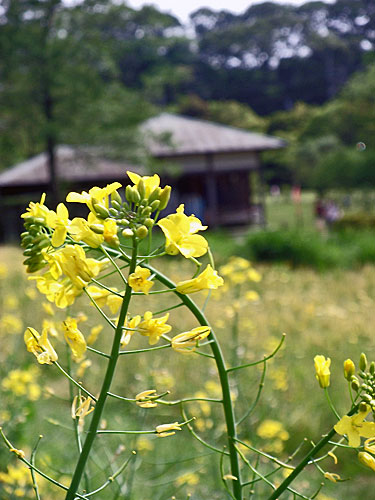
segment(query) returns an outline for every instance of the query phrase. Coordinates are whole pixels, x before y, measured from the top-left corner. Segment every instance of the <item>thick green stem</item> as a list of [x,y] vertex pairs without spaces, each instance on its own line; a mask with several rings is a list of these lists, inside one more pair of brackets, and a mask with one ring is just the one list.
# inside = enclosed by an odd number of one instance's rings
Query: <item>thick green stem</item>
[[[94,441],[96,436],[107,397],[114,375],[116,366],[119,356],[119,351],[122,334],[122,326],[125,322],[132,291],[129,285],[127,284],[118,322],[115,332],[110,357],[108,363],[106,372],[98,400],[97,400],[85,441],[73,476],[72,481],[66,496],[66,500],[74,500],[92,447]],[[131,262],[129,268],[129,274],[133,273],[136,267],[137,251],[137,245],[134,240]]]
[[[242,500],[242,486],[241,482],[239,461],[237,451],[235,447],[235,439],[237,438],[233,405],[232,404],[228,376],[222,351],[213,330],[211,329],[210,337],[213,341],[210,345],[216,363],[223,394],[223,405],[228,437],[228,449],[231,467],[231,474],[238,479],[232,481],[233,494],[236,500]],[[210,326],[204,314],[189,296],[174,291],[176,294],[192,313],[202,326]],[[143,265],[153,272],[157,279],[166,286],[171,289],[177,286],[167,277],[151,266]]]
[[[282,492],[284,492],[288,487],[294,480],[311,461],[315,456],[332,438],[336,432],[333,427],[330,432],[321,438],[321,439],[313,448],[302,460],[295,468],[294,470],[279,486],[271,495],[267,500],[277,500]],[[358,405],[349,411],[347,415],[350,416],[354,414],[358,409]]]

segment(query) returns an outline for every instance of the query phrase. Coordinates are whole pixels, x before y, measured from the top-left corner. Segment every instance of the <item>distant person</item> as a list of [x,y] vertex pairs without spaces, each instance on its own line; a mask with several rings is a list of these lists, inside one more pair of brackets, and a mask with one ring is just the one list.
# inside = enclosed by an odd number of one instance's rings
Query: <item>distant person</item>
[[325,217],[326,223],[328,227],[332,227],[336,221],[340,218],[340,212],[339,208],[335,202],[333,201],[328,201],[326,207],[325,213]]

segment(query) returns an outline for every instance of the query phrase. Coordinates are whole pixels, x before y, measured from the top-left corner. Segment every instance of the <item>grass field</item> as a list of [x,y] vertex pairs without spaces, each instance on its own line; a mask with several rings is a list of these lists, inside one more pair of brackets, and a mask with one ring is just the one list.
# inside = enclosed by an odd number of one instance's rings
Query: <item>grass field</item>
[[[331,397],[340,413],[346,412],[350,405],[342,372],[342,362],[349,357],[357,362],[361,352],[366,351],[371,360],[373,344],[375,281],[375,267],[369,266],[359,271],[337,270],[321,274],[308,270],[291,270],[285,266],[263,266],[258,268],[263,277],[259,283],[251,282],[213,293],[205,310],[223,345],[228,363],[253,362],[272,352],[285,331],[287,340],[276,358],[267,363],[265,386],[255,410],[243,421],[239,438],[267,452],[272,452],[284,460],[307,438],[315,441],[336,422],[314,377],[313,359],[317,353],[332,358]],[[40,434],[45,435],[38,450],[37,464],[65,483],[77,456],[70,410],[69,386],[54,366],[38,366],[32,354],[26,352],[22,335],[26,325],[41,330],[43,319],[56,321],[64,319],[63,312],[45,307],[43,298],[35,293],[34,283],[26,281],[21,265],[22,257],[18,249],[2,247],[0,251],[1,273],[0,359],[1,389],[0,422],[15,446],[29,452]],[[103,498],[123,498],[135,500],[185,500],[190,492],[195,500],[227,498],[218,478],[219,456],[193,439],[185,427],[179,434],[162,440],[154,436],[103,436],[98,441],[92,463],[93,482],[100,484],[135,449],[137,454],[122,477]],[[199,394],[214,398],[220,396],[217,377],[212,360],[196,355],[183,356],[167,349],[140,356],[124,356],[112,391],[129,398],[146,389],[172,392],[165,399],[176,399]],[[327,484],[317,498],[321,500],[366,499],[372,475],[358,463],[355,453],[337,450],[338,465],[329,457],[324,469],[354,479],[344,484]],[[144,409],[123,401],[112,401],[102,423],[104,428],[151,429],[162,423],[182,420],[178,407],[160,405],[153,409]],[[214,406],[195,402],[184,405],[187,416],[197,416],[193,429],[206,441],[220,448],[223,444],[222,413]],[[3,446],[0,450],[2,500],[21,498],[34,499],[29,483],[18,470],[16,461]],[[232,391],[238,415],[243,415],[255,399],[262,373],[258,366],[238,371],[233,379]],[[92,328],[98,325],[97,314],[81,297],[68,314],[76,316],[81,313],[88,317],[79,326],[87,338]],[[177,258],[164,258],[160,264],[175,281],[186,275],[189,264]],[[295,486],[309,495],[324,478],[311,466]],[[94,395],[104,368],[103,362],[97,366],[96,361],[80,377]],[[188,314],[178,309],[171,312],[171,322],[176,333],[195,326]],[[53,341],[62,365],[68,367],[66,348],[59,332]],[[160,306],[156,295],[140,305],[135,301],[131,312],[135,315],[140,307],[156,311]],[[213,235],[212,240],[218,253],[218,265],[225,264],[231,248],[229,241],[221,256],[219,240]],[[104,328],[94,346],[98,349],[108,350],[109,342]],[[57,499],[55,490],[42,483],[42,500]],[[267,498],[270,488],[256,484],[254,499]],[[147,348],[145,339],[133,337],[130,349]],[[205,304],[206,295],[202,293],[194,296],[198,303]],[[306,441],[298,456],[302,456],[310,446]],[[254,463],[254,455],[244,448],[245,455]],[[259,467],[265,472],[270,467],[261,460]],[[25,374],[15,382],[18,370]],[[245,295],[251,290],[260,295]],[[293,498],[287,492],[282,499]],[[94,353],[87,357],[94,362]]]

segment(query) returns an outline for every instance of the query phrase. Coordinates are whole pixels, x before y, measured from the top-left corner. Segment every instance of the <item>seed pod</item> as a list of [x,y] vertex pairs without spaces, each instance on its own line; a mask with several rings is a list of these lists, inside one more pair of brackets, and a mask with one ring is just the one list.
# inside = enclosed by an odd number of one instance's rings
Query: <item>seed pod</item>
[[171,192],[171,186],[167,185],[162,190],[159,197],[160,202],[159,209],[160,211],[164,209],[165,209],[168,204],[170,198]]
[[141,225],[136,231],[136,236],[140,239],[144,239],[148,234],[148,230],[146,226],[145,225]]

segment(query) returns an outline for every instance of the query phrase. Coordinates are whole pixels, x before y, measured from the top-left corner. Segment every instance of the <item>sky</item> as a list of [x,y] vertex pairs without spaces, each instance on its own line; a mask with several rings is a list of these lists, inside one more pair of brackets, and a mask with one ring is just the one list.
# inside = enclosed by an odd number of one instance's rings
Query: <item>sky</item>
[[[147,4],[154,4],[159,10],[171,13],[177,17],[183,22],[187,22],[190,13],[202,7],[208,7],[214,10],[228,10],[236,14],[244,12],[251,4],[257,3],[261,3],[261,0],[257,1],[251,0],[127,0],[127,3],[130,7],[137,8]],[[306,2],[303,0],[278,0],[278,3],[284,3],[299,5]]]

